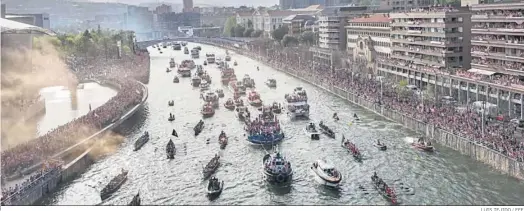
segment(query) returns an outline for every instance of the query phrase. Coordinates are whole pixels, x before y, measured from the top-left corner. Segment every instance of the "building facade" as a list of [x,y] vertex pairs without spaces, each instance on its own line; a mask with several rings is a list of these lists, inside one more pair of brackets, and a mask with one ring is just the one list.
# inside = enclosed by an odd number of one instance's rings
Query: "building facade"
[[293,35],[299,35],[304,32],[307,31],[312,31],[312,27],[310,26],[314,25],[315,19],[315,17],[311,15],[292,15],[283,19],[283,23],[288,29],[288,34]]
[[183,11],[186,12],[192,12],[193,10],[193,0],[183,0]]
[[[253,27],[253,12],[237,12],[236,15],[236,20],[237,24],[242,26],[246,28]],[[249,26],[248,22],[251,22],[251,26]]]
[[47,29],[50,29],[50,21],[49,14],[45,13],[37,14],[13,14],[9,13],[4,17],[7,19],[31,25],[36,26]]
[[353,19],[349,21],[346,27],[347,37],[347,51],[349,58],[355,61],[363,61],[371,68],[373,68],[376,59],[381,57],[384,58],[389,58],[391,53],[390,42],[390,20],[388,14],[377,14],[371,16]]
[[160,14],[169,13],[173,11],[171,6],[163,4],[155,8],[155,14]]

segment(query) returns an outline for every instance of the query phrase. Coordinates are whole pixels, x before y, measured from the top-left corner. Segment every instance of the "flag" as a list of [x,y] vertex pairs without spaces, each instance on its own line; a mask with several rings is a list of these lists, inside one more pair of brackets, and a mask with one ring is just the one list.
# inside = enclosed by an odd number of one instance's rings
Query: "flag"
[[173,129],[172,134],[172,136],[178,137],[178,135],[175,129]]

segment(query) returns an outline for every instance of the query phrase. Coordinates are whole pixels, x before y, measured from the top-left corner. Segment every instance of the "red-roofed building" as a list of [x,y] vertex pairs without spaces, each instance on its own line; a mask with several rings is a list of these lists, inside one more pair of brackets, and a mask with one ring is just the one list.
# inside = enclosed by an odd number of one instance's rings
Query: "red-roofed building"
[[346,28],[347,43],[346,44],[349,57],[355,60],[360,60],[367,61],[371,66],[377,57],[389,57],[391,52],[390,43],[390,19],[388,14],[376,14],[368,16],[355,18],[348,21]]

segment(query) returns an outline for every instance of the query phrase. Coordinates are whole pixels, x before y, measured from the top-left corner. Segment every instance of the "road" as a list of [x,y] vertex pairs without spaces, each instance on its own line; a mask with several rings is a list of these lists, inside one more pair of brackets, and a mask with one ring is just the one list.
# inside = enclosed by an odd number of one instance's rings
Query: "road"
[[[415,188],[415,195],[401,197],[404,205],[486,205],[490,204],[513,205],[521,204],[524,196],[524,185],[450,149],[437,145],[438,153],[428,154],[413,150],[408,144],[416,135],[399,125],[365,110],[354,106],[326,92],[248,58],[232,53],[232,58],[240,64],[235,69],[239,79],[248,74],[257,82],[257,89],[266,103],[275,101],[283,102],[284,93],[290,93],[296,86],[302,86],[307,90],[311,107],[311,121],[323,121],[334,128],[339,139],[342,134],[354,141],[364,154],[364,161],[358,164],[340,145],[340,139],[334,140],[323,136],[320,141],[311,141],[302,133],[307,121],[291,121],[282,114],[280,119],[287,138],[280,144],[281,151],[292,163],[295,172],[294,180],[289,190],[269,188],[262,180],[261,171],[265,149],[247,144],[242,124],[235,119],[234,113],[221,107],[212,118],[205,120],[205,129],[196,139],[192,133],[192,127],[201,119],[200,110],[202,104],[198,90],[191,87],[189,78],[182,78],[179,84],[171,83],[176,71],[165,73],[170,57],[174,57],[177,63],[190,57],[182,52],[163,49],[164,53],[160,55],[156,49],[151,49],[151,80],[148,86],[150,96],[143,112],[133,119],[137,124],[129,130],[126,140],[115,153],[95,163],[81,176],[57,192],[42,203],[60,205],[127,204],[139,190],[143,204],[170,205],[388,205],[386,201],[377,194],[362,195],[357,189],[358,185],[370,186],[370,177],[374,171],[387,180],[399,180]],[[311,163],[318,159],[325,159],[331,162],[342,172],[344,179],[341,190],[333,190],[322,187],[315,183],[309,169]],[[202,181],[201,168],[217,153],[222,154],[222,165],[215,176],[225,181],[225,188],[220,198],[210,203],[205,196],[206,182]],[[99,192],[108,181],[119,172],[121,167],[130,170],[129,179],[113,197],[101,203]],[[170,161],[165,159],[165,148],[174,127],[180,136],[174,140],[178,150],[176,158]],[[133,152],[133,142],[145,131],[149,131],[152,136],[161,138],[148,142],[139,152]],[[224,89],[226,96],[221,103],[233,94],[219,84],[219,72],[214,65],[204,66],[213,78],[213,87]],[[221,129],[230,135],[230,143],[225,150],[220,150],[216,141]],[[215,53],[220,57],[225,57],[225,50],[202,44],[201,57],[207,52]],[[371,145],[374,139],[384,139],[389,148],[386,152],[379,151]],[[277,79],[278,89],[269,89],[262,83],[269,77]],[[355,113],[363,119],[363,123],[349,125],[347,120]],[[336,111],[342,120],[337,123],[331,121],[330,116]],[[170,111],[176,115],[176,120],[171,123],[167,121]],[[175,100],[175,107],[167,107],[168,100]],[[209,137],[213,141],[207,146],[204,141]],[[202,64],[204,59],[197,59],[196,64]],[[189,43],[190,49],[197,44]],[[255,70],[260,65],[260,71]],[[183,145],[187,146],[185,153]]]

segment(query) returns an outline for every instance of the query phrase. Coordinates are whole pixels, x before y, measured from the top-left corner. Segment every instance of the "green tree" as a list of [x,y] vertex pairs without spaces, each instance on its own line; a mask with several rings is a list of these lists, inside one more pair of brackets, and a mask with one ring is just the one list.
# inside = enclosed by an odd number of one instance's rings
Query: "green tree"
[[252,28],[248,28],[246,29],[245,30],[243,36],[246,37],[251,37],[252,33],[253,35],[254,29]]
[[235,33],[235,37],[243,37],[244,35],[244,31],[246,30],[245,27],[244,27],[240,25],[236,25],[234,29]]
[[253,28],[253,24],[252,20],[248,20],[247,25],[248,28]]
[[234,30],[231,29],[233,28],[237,25],[236,21],[236,17],[232,16],[230,17],[228,17],[224,26],[224,35],[229,36],[234,36]]
[[278,40],[276,41],[281,41],[283,38],[288,32],[288,27],[286,26],[282,26],[278,28],[273,31],[272,32],[271,34],[273,39]]
[[408,95],[408,93],[406,87],[409,83],[405,80],[401,80],[396,87],[396,90],[398,94],[398,97],[407,97]]
[[304,44],[311,45],[315,43],[315,35],[314,33],[310,31],[305,31],[307,32],[303,32],[300,36],[300,42]]
[[263,31],[261,30],[255,30],[252,34],[251,38],[252,37],[260,37],[262,35]]
[[288,46],[293,45],[297,45],[299,42],[297,38],[291,35],[289,35],[285,34],[281,42],[283,46],[287,47]]

